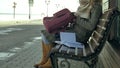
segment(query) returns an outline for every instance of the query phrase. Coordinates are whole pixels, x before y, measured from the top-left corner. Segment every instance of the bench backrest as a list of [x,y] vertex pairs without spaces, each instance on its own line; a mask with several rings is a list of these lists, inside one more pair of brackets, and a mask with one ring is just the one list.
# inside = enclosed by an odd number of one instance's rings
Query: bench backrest
[[93,32],[87,43],[88,43],[89,49],[88,53],[87,51],[86,53],[86,48],[83,49],[83,52],[84,56],[88,56],[89,54],[89,56],[93,54],[94,52],[95,55],[94,56],[99,54],[105,44],[106,41],[108,36],[109,36],[110,29],[112,24],[114,21],[116,15],[115,10],[116,9],[109,9],[108,11],[104,12],[99,20],[99,24],[98,22],[97,26]]

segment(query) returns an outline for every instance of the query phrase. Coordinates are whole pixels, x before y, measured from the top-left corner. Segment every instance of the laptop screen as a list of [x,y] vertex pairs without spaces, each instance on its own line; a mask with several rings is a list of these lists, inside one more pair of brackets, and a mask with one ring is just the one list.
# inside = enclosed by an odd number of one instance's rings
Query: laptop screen
[[69,32],[60,32],[60,38],[62,42],[76,42],[76,37],[75,33]]

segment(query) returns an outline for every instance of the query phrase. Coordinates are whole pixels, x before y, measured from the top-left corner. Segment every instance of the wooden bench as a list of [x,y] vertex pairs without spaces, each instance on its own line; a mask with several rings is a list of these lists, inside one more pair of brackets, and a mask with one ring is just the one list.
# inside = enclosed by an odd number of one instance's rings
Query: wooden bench
[[84,44],[83,48],[82,49],[78,48],[71,48],[66,46],[62,44],[57,44],[51,51],[50,56],[52,64],[52,67],[54,68],[58,68],[58,58],[64,58],[65,60],[60,62],[61,65],[63,61],[64,62],[65,62],[69,65],[66,67],[65,66],[64,64],[63,67],[60,68],[71,68],[70,67],[70,62],[66,59],[70,59],[83,62],[89,66],[89,68],[97,68],[95,67],[98,60],[98,56],[103,48],[109,34],[110,30],[112,24],[116,18],[118,14],[117,14],[118,12],[113,9],[109,9],[109,10],[103,13],[100,19],[98,24],[97,25],[95,29],[92,33],[90,37],[87,42],[87,44]]

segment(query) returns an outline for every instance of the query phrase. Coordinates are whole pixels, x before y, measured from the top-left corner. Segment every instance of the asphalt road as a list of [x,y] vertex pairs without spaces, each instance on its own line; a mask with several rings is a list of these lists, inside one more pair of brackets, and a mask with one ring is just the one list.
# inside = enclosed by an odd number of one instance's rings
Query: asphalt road
[[8,51],[13,48],[16,47],[22,47],[25,43],[26,42],[30,42],[35,39],[35,38],[40,37],[40,30],[43,29],[43,25],[16,25],[16,26],[2,27],[0,27],[0,52],[4,52]]

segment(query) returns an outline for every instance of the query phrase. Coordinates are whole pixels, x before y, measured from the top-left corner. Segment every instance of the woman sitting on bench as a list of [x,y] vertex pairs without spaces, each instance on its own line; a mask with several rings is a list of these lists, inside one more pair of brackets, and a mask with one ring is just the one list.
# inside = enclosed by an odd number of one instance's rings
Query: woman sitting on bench
[[[102,9],[101,4],[99,0],[94,0],[96,1],[92,0],[79,0],[80,5],[77,10],[74,14],[76,17],[76,22],[73,28],[73,29],[66,30],[66,32],[75,32],[76,34],[77,43],[78,42],[86,42],[88,39],[90,35],[90,34],[94,29],[97,23],[99,18],[102,13]],[[42,41],[43,55],[42,60],[41,62],[33,66],[36,68],[49,68],[53,67],[51,65],[50,57],[49,59],[48,55],[51,49],[54,45],[53,43],[56,39],[56,38],[55,34],[51,34],[46,31],[47,30],[43,30],[41,31]]]

